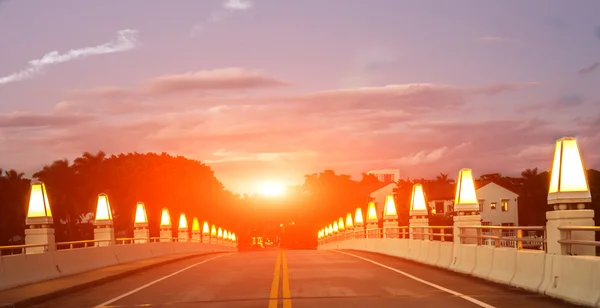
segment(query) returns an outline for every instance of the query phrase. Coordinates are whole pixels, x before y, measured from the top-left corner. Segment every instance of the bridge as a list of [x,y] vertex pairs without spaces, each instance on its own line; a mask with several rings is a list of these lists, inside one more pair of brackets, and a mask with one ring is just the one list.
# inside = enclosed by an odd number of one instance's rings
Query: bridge
[[600,307],[600,258],[595,251],[600,243],[595,240],[594,211],[586,208],[591,195],[575,139],[563,138],[557,142],[548,198],[549,209],[546,226],[482,226],[471,170],[465,168],[459,172],[454,208],[457,213],[451,226],[429,226],[423,189],[418,183],[413,187],[409,226],[399,226],[393,197],[386,198],[382,222],[377,216],[375,203],[369,203],[364,217],[361,207],[353,213],[344,213],[315,234],[318,244],[317,250],[260,249],[252,251],[238,251],[236,234],[193,217],[191,228],[184,213],[179,215],[177,234],[173,234],[171,216],[167,208],[162,211],[160,237],[150,237],[144,204],[137,203],[133,238],[116,238],[108,195],[99,195],[95,219],[94,240],[55,243],[52,214],[43,182],[32,183],[24,245],[0,247],[0,307],[279,307],[483,307],[487,308],[516,307]]

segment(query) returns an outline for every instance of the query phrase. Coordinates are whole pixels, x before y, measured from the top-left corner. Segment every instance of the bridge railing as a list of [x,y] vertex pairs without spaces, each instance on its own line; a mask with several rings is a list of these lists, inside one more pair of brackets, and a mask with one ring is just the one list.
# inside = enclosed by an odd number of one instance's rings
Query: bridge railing
[[558,242],[561,246],[564,253],[568,255],[572,255],[573,250],[573,246],[579,245],[580,246],[596,246],[596,255],[600,255],[599,246],[600,248],[600,241],[596,240],[595,241],[595,237],[588,236],[589,239],[573,239],[573,232],[582,232],[580,231],[589,232],[591,231],[596,232],[600,232],[600,226],[561,226],[557,228],[560,232],[560,238]]
[[[519,250],[525,249],[540,250],[546,251],[546,228],[543,226],[459,226],[459,237],[461,240],[461,244],[473,243],[467,239],[475,239],[478,246],[485,246],[504,247],[515,248]],[[467,232],[473,230],[476,232]]]

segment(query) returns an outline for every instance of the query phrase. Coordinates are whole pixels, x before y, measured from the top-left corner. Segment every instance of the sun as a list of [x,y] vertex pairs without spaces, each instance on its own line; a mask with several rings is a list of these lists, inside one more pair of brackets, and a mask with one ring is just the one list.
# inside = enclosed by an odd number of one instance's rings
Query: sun
[[285,187],[283,184],[279,183],[272,182],[268,182],[262,184],[259,189],[259,194],[267,196],[278,196],[282,195],[285,191]]

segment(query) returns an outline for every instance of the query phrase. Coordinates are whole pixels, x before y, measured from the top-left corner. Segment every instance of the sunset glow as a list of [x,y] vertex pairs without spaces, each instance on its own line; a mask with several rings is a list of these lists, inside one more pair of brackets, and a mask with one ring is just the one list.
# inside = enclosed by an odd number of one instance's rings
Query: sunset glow
[[267,182],[262,184],[259,188],[259,194],[266,196],[274,197],[275,196],[279,196],[283,195],[285,191],[285,187],[283,184],[275,182]]

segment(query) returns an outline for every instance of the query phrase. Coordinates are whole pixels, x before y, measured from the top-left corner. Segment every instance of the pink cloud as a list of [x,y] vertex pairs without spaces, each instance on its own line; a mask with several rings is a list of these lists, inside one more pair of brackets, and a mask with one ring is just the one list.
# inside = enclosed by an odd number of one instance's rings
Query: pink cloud
[[[366,170],[392,167],[401,169],[404,176],[419,177],[445,172],[451,174],[463,167],[471,167],[477,172],[491,172],[539,166],[544,167],[552,155],[526,155],[532,145],[551,143],[566,133],[542,120],[524,117],[509,120],[475,121],[465,114],[467,104],[474,98],[524,89],[531,84],[504,84],[470,87],[430,84],[410,84],[323,91],[310,93],[260,97],[250,95],[229,97],[170,95],[149,98],[125,95],[114,88],[95,89],[95,94],[122,97],[122,104],[111,100],[90,102],[72,95],[71,101],[59,104],[55,113],[42,117],[91,116],[95,121],[63,121],[63,126],[51,127],[36,135],[29,135],[26,127],[14,127],[10,139],[4,139],[5,153],[25,148],[45,149],[51,159],[76,156],[85,151],[103,150],[108,153],[155,151],[183,155],[209,162],[226,185],[240,185],[232,188],[237,190],[252,178],[269,177],[302,180],[302,175],[328,168],[357,175]],[[35,168],[50,161],[40,161]]]
[[263,88],[285,86],[289,84],[278,79],[264,75],[263,73],[256,71],[250,71],[240,68],[227,68],[225,69],[219,69],[182,74],[161,76],[150,80],[146,85],[146,89],[153,94],[168,94],[185,92],[190,91],[225,90]]

